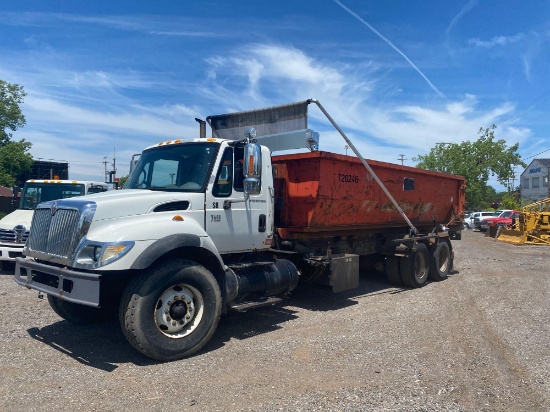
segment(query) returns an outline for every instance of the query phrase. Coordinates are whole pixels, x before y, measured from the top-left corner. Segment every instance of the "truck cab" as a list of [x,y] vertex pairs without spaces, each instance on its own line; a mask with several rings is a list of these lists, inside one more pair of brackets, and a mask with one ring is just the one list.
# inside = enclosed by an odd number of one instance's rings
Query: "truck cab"
[[59,199],[65,199],[95,193],[106,191],[108,187],[105,183],[99,182],[71,180],[37,180],[33,179],[27,181],[22,190],[18,209],[4,217],[0,221],[0,263],[15,262],[15,258],[22,255],[24,244],[29,235],[33,213],[39,203]]
[[264,147],[258,160],[257,171],[262,178],[262,186],[257,193],[248,197],[244,190],[245,178],[244,169],[244,143],[208,138],[185,143],[173,141],[163,143],[147,148],[142,154],[124,188],[129,189],[155,191],[170,194],[174,200],[164,204],[163,209],[185,211],[186,219],[192,220],[196,226],[195,232],[201,236],[209,236],[220,254],[237,253],[263,249],[270,247],[273,234],[273,225],[266,222],[272,222],[273,208],[273,179],[271,171],[271,162],[269,150]]

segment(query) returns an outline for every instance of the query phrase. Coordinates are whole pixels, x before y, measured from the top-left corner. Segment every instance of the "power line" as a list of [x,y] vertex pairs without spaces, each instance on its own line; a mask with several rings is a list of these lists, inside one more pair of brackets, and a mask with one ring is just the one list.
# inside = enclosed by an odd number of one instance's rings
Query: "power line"
[[[550,90],[547,90],[539,96],[532,100],[531,104],[521,111],[518,112],[509,116],[508,120],[504,120],[498,125],[501,127],[505,127],[511,125],[519,120],[523,117],[528,114],[536,108],[550,99]],[[539,117],[540,115],[536,116]]]
[[550,151],[550,147],[549,149],[547,149],[541,152],[529,157],[524,158],[524,160],[526,160],[532,158],[548,151]]

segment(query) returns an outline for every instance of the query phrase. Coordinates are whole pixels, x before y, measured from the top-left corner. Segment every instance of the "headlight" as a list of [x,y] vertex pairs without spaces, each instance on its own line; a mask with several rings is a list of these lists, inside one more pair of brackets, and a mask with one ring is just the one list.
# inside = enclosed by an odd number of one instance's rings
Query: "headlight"
[[76,254],[74,267],[88,269],[92,269],[107,265],[119,259],[127,253],[133,246],[135,242],[95,242],[87,240],[84,240],[79,247]]
[[112,244],[114,245],[109,245],[104,248],[100,259],[101,263],[103,263],[123,254],[125,250],[130,246],[126,244]]

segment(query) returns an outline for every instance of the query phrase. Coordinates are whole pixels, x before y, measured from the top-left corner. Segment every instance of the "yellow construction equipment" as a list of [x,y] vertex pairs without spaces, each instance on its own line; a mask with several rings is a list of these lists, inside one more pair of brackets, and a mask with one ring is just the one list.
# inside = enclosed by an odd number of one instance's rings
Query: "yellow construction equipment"
[[550,198],[547,198],[524,206],[518,220],[511,229],[502,228],[498,230],[496,240],[517,244],[525,244],[550,245]]

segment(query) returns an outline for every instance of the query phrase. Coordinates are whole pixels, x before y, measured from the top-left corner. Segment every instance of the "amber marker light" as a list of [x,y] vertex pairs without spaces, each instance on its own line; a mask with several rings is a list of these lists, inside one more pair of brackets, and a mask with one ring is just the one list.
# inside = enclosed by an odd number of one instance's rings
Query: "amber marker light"
[[172,219],[174,221],[184,221],[183,217],[179,215],[175,215]]

